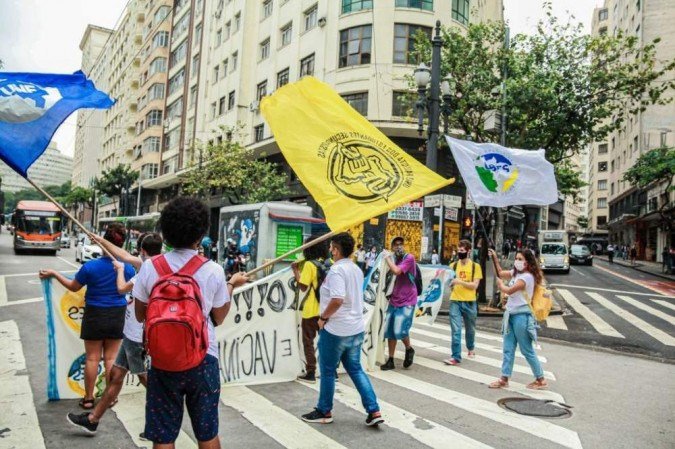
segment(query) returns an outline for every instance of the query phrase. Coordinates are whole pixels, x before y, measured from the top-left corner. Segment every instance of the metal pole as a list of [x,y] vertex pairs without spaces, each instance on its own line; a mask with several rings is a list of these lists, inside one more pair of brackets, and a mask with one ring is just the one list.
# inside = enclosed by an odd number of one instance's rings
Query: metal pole
[[141,181],[142,183],[142,166],[140,171],[139,169],[138,189],[138,192],[136,210],[136,216],[139,216],[140,214],[141,192],[142,188]]
[[438,247],[437,252],[438,250],[439,260],[441,260],[443,254],[444,232],[444,215],[445,209],[442,201],[440,206],[439,227],[439,238]]

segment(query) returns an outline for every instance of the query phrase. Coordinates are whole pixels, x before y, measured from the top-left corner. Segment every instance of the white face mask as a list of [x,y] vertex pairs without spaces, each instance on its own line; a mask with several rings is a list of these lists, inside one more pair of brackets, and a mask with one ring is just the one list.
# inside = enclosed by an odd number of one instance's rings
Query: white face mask
[[524,270],[525,266],[525,262],[521,260],[518,260],[514,261],[514,268],[519,272]]

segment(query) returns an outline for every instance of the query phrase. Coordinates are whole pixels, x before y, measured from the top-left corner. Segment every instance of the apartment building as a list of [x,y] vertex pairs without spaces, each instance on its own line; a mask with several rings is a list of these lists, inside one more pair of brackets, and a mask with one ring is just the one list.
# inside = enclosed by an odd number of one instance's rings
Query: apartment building
[[[570,196],[565,197],[564,204],[564,213],[563,226],[560,228],[569,232],[577,234],[584,230],[579,226],[577,221],[580,216],[584,216],[586,205],[586,198],[582,191],[577,198],[576,201]],[[584,171],[583,166],[584,154],[576,154],[571,161],[574,168],[581,173]]]
[[[590,182],[589,201],[589,213],[595,216],[597,226],[607,209],[607,225],[610,240],[616,244],[637,244],[639,258],[660,262],[663,247],[675,241],[672,231],[668,233],[662,228],[657,210],[663,204],[672,209],[674,201],[673,193],[665,193],[662,185],[653,185],[643,191],[623,180],[624,172],[634,165],[639,156],[655,148],[675,146],[675,103],[663,106],[650,106],[644,111],[629,118],[622,129],[609,135],[606,141],[593,144]],[[603,7],[595,10],[593,21],[593,32],[599,34],[621,32],[636,36],[642,45],[650,43],[657,37],[662,38],[657,47],[657,63],[675,59],[675,8],[670,0],[606,0]]]
[[[63,154],[59,151],[56,142],[51,141],[44,152],[28,170],[28,177],[37,184],[43,187],[63,184],[71,179],[73,164],[73,158]],[[20,190],[32,188],[30,184],[21,176],[8,166],[4,162],[0,161],[0,185],[3,192],[16,192]]]

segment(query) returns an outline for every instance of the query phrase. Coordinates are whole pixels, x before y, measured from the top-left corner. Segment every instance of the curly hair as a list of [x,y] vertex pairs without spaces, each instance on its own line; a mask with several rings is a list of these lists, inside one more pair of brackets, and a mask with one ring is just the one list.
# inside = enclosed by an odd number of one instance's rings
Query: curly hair
[[[516,251],[516,255],[519,253],[523,255],[527,264],[526,271],[532,274],[535,280],[536,285],[543,284],[543,274],[539,266],[539,264],[534,252],[528,249],[524,249]],[[513,273],[514,277],[517,272],[514,267]]]
[[[328,255],[328,242],[325,240],[303,250],[303,255],[306,261],[307,260],[326,259]],[[308,237],[305,241],[306,244],[322,236],[318,234],[315,234]]]
[[104,239],[110,242],[114,245],[121,248],[123,246],[126,239],[126,229],[124,224],[119,222],[114,222],[107,225],[104,235]]
[[338,247],[342,256],[342,257],[346,258],[350,257],[354,250],[355,244],[355,240],[350,234],[346,232],[341,233],[337,234],[331,238],[331,243]]
[[172,200],[165,206],[160,215],[159,224],[162,234],[167,243],[175,248],[191,248],[195,243],[199,242],[209,229],[209,210],[203,202],[195,198],[191,197],[180,196]]

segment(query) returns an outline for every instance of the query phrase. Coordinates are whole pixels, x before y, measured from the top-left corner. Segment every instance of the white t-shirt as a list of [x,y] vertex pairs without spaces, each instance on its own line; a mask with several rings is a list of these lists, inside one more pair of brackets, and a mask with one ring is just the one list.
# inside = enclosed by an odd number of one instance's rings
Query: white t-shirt
[[[126,338],[137,343],[142,343],[143,333],[143,324],[136,319],[135,312],[135,307],[133,297],[127,294],[127,306],[123,333]],[[137,274],[130,281],[135,285],[137,278]]]
[[362,288],[364,279],[362,270],[349,259],[341,259],[332,265],[320,289],[320,310],[322,315],[333,297],[345,300],[338,311],[333,314],[325,325],[325,329],[331,334],[339,336],[351,336],[364,332],[365,328],[363,309],[363,293]]
[[510,311],[522,306],[527,305],[533,296],[534,292],[535,282],[534,276],[528,272],[524,272],[518,274],[510,280],[508,285],[510,286],[514,285],[517,280],[523,280],[525,283],[528,301],[527,302],[524,294],[524,290],[519,290],[510,295],[507,302],[507,309]]
[[[196,273],[194,277],[200,288],[203,302],[203,312],[208,324],[209,342],[208,354],[218,357],[217,343],[215,339],[215,329],[209,315],[212,308],[218,308],[230,301],[224,272],[222,268],[212,260],[202,266]],[[133,297],[142,302],[147,303],[152,288],[159,277],[150,259],[141,265],[132,293]],[[176,249],[163,255],[174,272],[183,267],[197,252],[196,250],[184,249]]]

